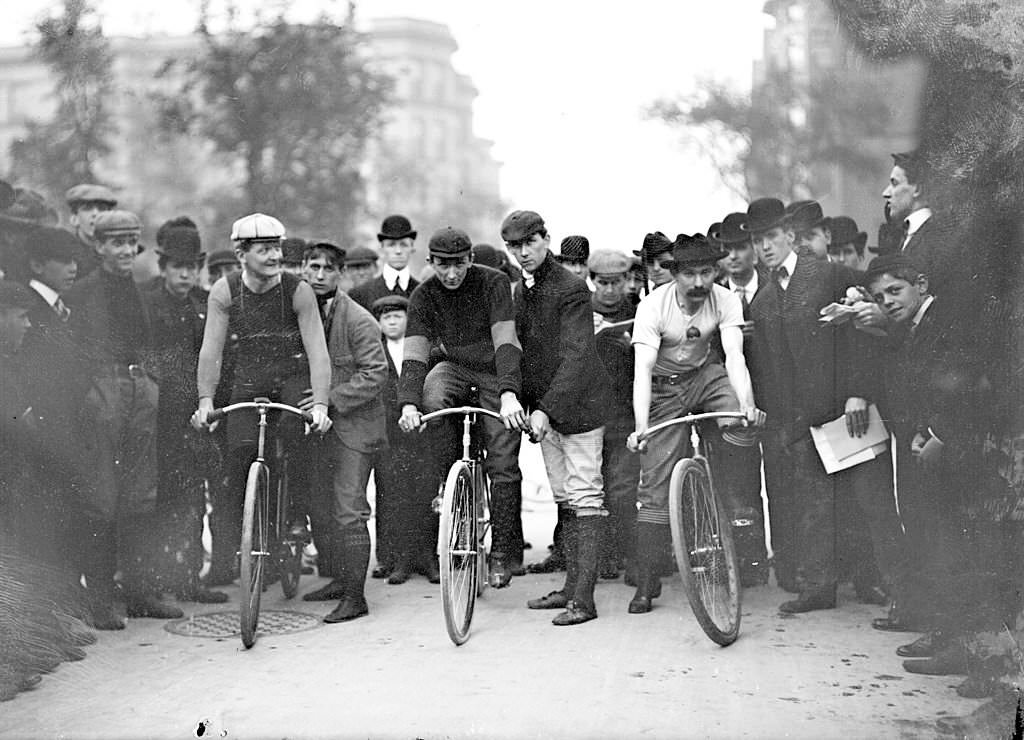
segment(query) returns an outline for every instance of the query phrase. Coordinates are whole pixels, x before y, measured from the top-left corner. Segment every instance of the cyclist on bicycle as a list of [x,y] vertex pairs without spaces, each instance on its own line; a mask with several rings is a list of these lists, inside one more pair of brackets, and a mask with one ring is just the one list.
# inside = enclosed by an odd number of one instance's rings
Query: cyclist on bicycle
[[[471,386],[479,388],[479,404],[501,414],[505,426],[491,418],[481,418],[487,451],[484,467],[491,481],[491,514],[492,530],[491,585],[500,588],[508,585],[512,575],[522,567],[521,476],[518,460],[521,437],[518,430],[527,428],[526,416],[519,398],[521,391],[521,347],[515,331],[513,305],[509,278],[502,272],[472,263],[470,238],[460,230],[448,226],[435,232],[429,241],[429,260],[436,274],[417,287],[410,299],[399,394],[402,414],[398,424],[406,433],[420,427],[421,407],[428,412],[468,403]],[[458,454],[451,426],[437,424],[431,439],[441,481]],[[440,345],[446,358],[427,372],[431,347]]]
[[[205,425],[219,381],[231,384],[230,403],[249,401],[262,396],[277,402],[299,406],[305,389],[312,388],[312,430],[323,433],[331,427],[327,409],[331,370],[322,322],[313,289],[294,275],[282,272],[282,241],[286,230],[278,219],[257,212],[235,221],[231,235],[243,271],[217,281],[210,290],[203,342],[199,354],[197,377],[199,404],[191,420],[198,429]],[[226,469],[230,490],[240,495],[244,489],[247,470],[256,452],[257,414],[255,410],[240,411],[227,421],[227,448],[229,452]],[[301,421],[296,417],[282,418],[277,428],[292,462],[288,476],[293,497],[292,536],[307,538],[303,497],[309,484],[305,479],[310,467],[294,459],[302,448],[295,443],[301,436]],[[235,347],[234,373],[230,378],[220,378],[224,346],[229,337]],[[241,511],[232,521],[241,522]]]
[[[740,298],[715,282],[717,261],[723,256],[720,250],[702,236],[691,237],[680,234],[673,248],[670,270],[674,280],[659,287],[641,301],[636,311],[632,341],[635,353],[633,405],[636,427],[626,444],[634,453],[649,446],[638,438],[653,424],[693,412],[742,411],[753,424],[762,424],[765,415],[755,406],[750,378],[743,352],[742,328],[744,323]],[[669,536],[668,496],[671,472],[686,441],[686,428],[677,425],[660,432],[641,461],[641,477],[638,489],[637,540],[638,588],[628,607],[629,613],[649,613],[652,599],[660,595],[659,560]],[[740,425],[739,419],[721,419],[723,445],[716,446],[712,469],[724,496],[730,496],[730,447],[752,445],[753,437],[744,430],[730,428]],[[725,367],[715,362],[710,340],[717,330],[725,355]]]

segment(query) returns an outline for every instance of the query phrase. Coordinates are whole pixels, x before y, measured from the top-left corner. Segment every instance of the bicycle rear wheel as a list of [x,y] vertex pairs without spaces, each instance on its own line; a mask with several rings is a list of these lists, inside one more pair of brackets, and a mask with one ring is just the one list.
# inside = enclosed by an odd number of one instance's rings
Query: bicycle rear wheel
[[731,645],[739,635],[741,596],[738,570],[730,522],[722,504],[713,491],[705,462],[685,458],[677,463],[671,476],[669,503],[673,548],[685,591],[693,612],[705,634],[721,646]]
[[240,578],[241,594],[240,617],[241,636],[244,647],[250,648],[255,641],[265,569],[265,559],[267,552],[269,484],[269,471],[265,464],[257,461],[252,463],[249,469],[245,493],[240,551]]
[[445,622],[450,639],[457,645],[463,644],[468,636],[477,594],[480,553],[478,548],[477,525],[477,505],[471,466],[459,460],[450,469],[445,485],[439,526],[441,591]]

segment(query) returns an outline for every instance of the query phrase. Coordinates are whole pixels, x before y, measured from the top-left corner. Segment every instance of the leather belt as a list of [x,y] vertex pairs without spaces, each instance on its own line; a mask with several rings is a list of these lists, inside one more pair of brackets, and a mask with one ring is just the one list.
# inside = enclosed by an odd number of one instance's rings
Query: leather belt
[[688,372],[669,375],[652,375],[651,379],[652,385],[669,385],[676,386],[684,383],[694,378],[699,371],[699,368]]

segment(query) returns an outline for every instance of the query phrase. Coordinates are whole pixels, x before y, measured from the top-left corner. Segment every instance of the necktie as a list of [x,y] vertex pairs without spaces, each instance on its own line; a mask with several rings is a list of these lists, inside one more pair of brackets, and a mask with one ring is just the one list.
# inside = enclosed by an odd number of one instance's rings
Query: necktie
[[901,251],[905,249],[909,240],[910,234],[910,224],[909,219],[905,219],[903,223],[901,246]]
[[746,295],[746,289],[742,287],[735,288],[735,292],[739,295],[743,309],[746,311],[749,305]]
[[535,280],[534,275],[530,273],[523,271],[523,281],[525,288],[530,289],[533,287]]
[[786,289],[782,282],[788,279],[789,275],[788,269],[784,266],[777,268],[774,275],[776,283],[778,284],[781,290],[785,291]]
[[54,309],[62,322],[67,322],[70,316],[70,310],[59,296],[58,297],[54,305]]

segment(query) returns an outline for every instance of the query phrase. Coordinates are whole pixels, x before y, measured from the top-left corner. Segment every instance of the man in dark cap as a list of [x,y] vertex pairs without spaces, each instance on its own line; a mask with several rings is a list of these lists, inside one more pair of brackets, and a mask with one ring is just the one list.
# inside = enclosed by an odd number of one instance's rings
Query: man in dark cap
[[562,239],[558,255],[553,255],[556,261],[561,264],[578,277],[587,281],[588,275],[588,270],[587,266],[590,254],[590,246],[587,237],[580,235],[571,235]]
[[788,222],[794,233],[797,248],[808,251],[820,260],[827,260],[829,247],[831,243],[831,219],[825,217],[819,203],[811,200],[801,200],[790,203],[786,208]]
[[877,561],[887,587],[891,587],[902,557],[899,527],[884,454],[874,460],[829,476],[825,471],[810,435],[810,428],[844,416],[851,437],[862,436],[868,427],[868,406],[880,396],[876,340],[851,326],[823,327],[819,321],[819,310],[831,303],[844,301],[848,287],[859,285],[859,273],[819,259],[809,251],[795,252],[795,233],[781,200],[763,197],[749,204],[744,230],[749,233],[760,260],[770,271],[771,288],[760,292],[752,303],[758,399],[765,406],[771,426],[765,437],[765,455],[775,455],[788,467],[785,486],[769,488],[769,500],[790,490],[791,500],[783,502],[796,519],[796,532],[779,531],[784,548],[777,548],[777,579],[782,587],[798,589],[800,596],[779,606],[783,613],[797,613],[836,606],[836,487],[849,486],[866,514]]
[[206,260],[207,277],[206,288],[208,288],[219,279],[236,273],[241,270],[241,266],[233,250],[229,249],[217,249],[209,253]]
[[281,241],[281,249],[282,253],[281,266],[283,271],[290,273],[299,277],[303,277],[303,265],[304,259],[309,243],[306,239],[295,237],[287,237]]
[[847,216],[839,216],[831,219],[831,241],[828,250],[830,260],[856,270],[865,270],[865,248],[868,236],[866,232],[860,231],[854,219]]
[[65,199],[70,211],[70,225],[80,244],[76,257],[80,278],[95,270],[99,263],[95,250],[97,245],[94,229],[96,219],[100,213],[114,209],[118,204],[118,200],[111,190],[105,186],[93,184],[82,184],[71,187],[66,193]]
[[355,290],[364,284],[374,279],[377,274],[378,253],[368,247],[358,245],[346,251],[345,265],[346,269],[346,277],[350,285],[349,291]]
[[[471,242],[464,231],[448,226],[433,233],[428,246],[430,263],[436,273],[412,292],[398,400],[403,410],[399,425],[407,433],[420,427],[421,409],[426,412],[468,403],[471,386],[479,389],[479,404],[500,414],[504,423],[488,418],[481,419],[487,450],[485,469],[491,481],[492,546],[490,576],[492,587],[505,587],[522,566],[521,475],[518,460],[522,429],[526,427],[526,414],[519,399],[522,389],[521,359],[522,349],[516,333],[512,297],[508,277],[502,272],[471,263]],[[436,425],[426,432],[431,435],[437,481],[442,482],[452,462],[459,456],[453,426]],[[443,346],[446,358],[428,371],[428,355],[432,345]]]
[[[753,425],[762,423],[764,415],[755,405],[751,382],[743,354],[742,309],[738,297],[714,282],[721,252],[706,239],[681,235],[672,250],[672,281],[656,289],[638,305],[632,339],[635,355],[633,409],[636,428],[626,441],[631,451],[647,450],[641,462],[642,473],[638,494],[637,534],[638,588],[628,607],[629,614],[648,613],[662,590],[656,564],[669,538],[668,498],[670,474],[685,443],[686,430],[679,426],[668,429],[648,441],[638,439],[653,424],[688,413],[704,411],[742,411]],[[722,438],[708,441],[710,460],[730,512],[736,509],[733,499],[736,489],[731,447],[752,444],[752,434],[736,428],[740,421],[723,419],[718,422]],[[725,358],[724,367],[711,350],[711,341],[719,333]]]
[[566,563],[566,579],[562,589],[528,602],[530,609],[565,609],[552,620],[556,626],[576,625],[598,617],[593,595],[597,578],[599,545],[605,511],[601,463],[605,419],[609,404],[610,380],[597,355],[589,290],[583,281],[556,262],[550,251],[550,240],[543,219],[534,211],[516,210],[502,222],[501,237],[524,273],[523,297],[517,304],[516,325],[522,339],[523,398],[530,413],[529,426],[533,438],[539,441],[556,505],[564,509],[562,542]]
[[644,288],[645,295],[660,286],[671,282],[672,276],[669,266],[672,260],[671,255],[674,243],[661,232],[657,231],[645,235],[641,249],[633,252],[641,261],[646,274],[647,282]]
[[510,279],[513,298],[516,298],[518,292],[521,288],[522,273],[509,259],[508,255],[504,250],[500,250],[489,244],[481,243],[474,245],[471,251],[471,255],[474,263],[504,272]]
[[354,300],[369,311],[376,299],[389,295],[399,295],[408,298],[419,283],[411,274],[410,259],[415,249],[416,232],[407,218],[401,215],[391,215],[384,219],[377,237],[383,259],[380,275],[353,288],[350,294]]

